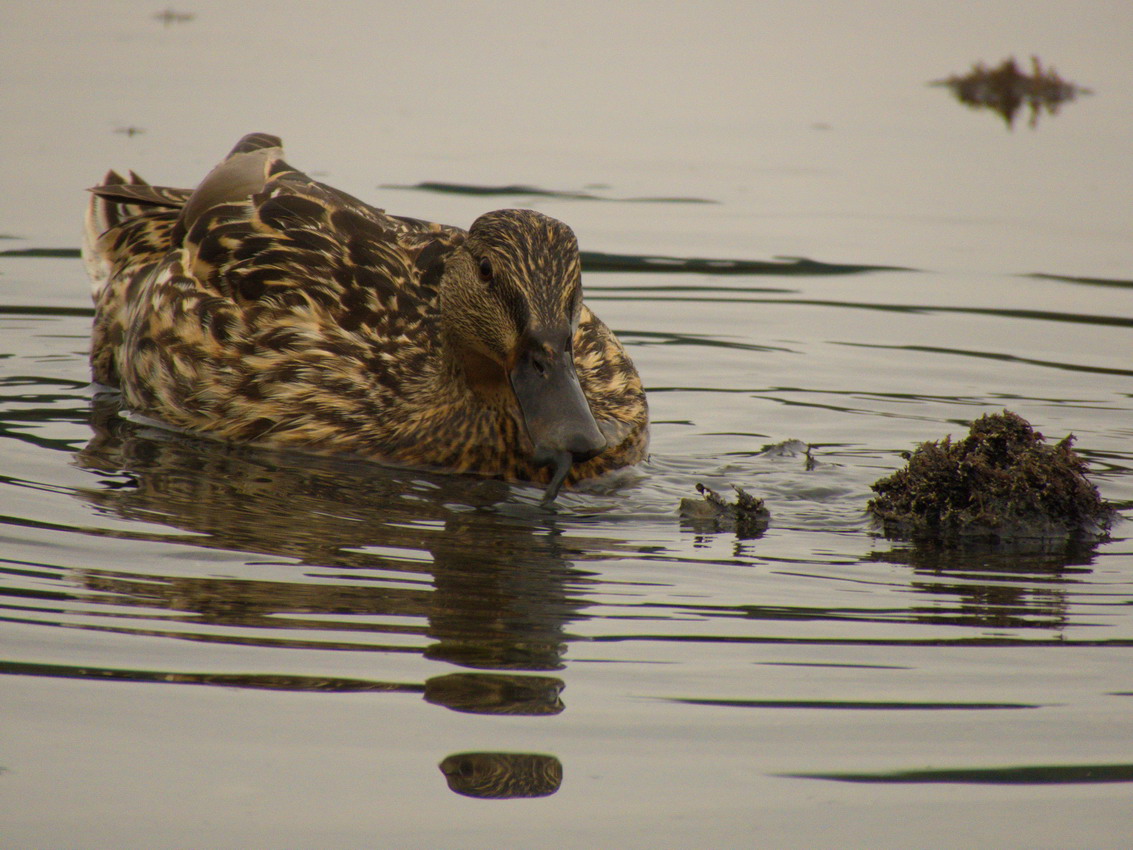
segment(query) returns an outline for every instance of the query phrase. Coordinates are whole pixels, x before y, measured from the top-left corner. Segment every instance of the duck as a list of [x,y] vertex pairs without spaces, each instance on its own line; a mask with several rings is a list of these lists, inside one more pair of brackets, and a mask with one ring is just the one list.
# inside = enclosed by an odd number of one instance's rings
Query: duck
[[95,304],[90,356],[92,381],[120,392],[125,409],[172,428],[232,443],[357,456],[385,464],[471,474],[544,486],[543,504],[553,503],[560,490],[645,460],[649,441],[648,405],[640,376],[616,335],[584,304],[578,239],[567,224],[531,209],[504,209],[484,213],[466,229],[388,213],[288,166],[279,137],[261,132],[245,135],[194,190],[151,185],[131,171],[126,178],[112,170],[89,193],[82,252]]

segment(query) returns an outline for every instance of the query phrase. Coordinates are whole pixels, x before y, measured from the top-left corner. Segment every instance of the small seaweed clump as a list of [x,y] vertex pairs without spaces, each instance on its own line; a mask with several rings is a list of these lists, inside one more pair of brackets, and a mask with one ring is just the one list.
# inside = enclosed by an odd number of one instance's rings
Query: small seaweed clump
[[942,80],[935,81],[929,85],[949,87],[958,101],[976,109],[986,108],[1000,113],[1011,130],[1016,113],[1026,104],[1030,112],[1029,127],[1036,128],[1042,110],[1053,116],[1057,114],[1062,103],[1074,101],[1079,95],[1092,94],[1091,90],[1062,79],[1053,68],[1044,68],[1037,57],[1031,57],[1032,71],[1029,75],[1021,71],[1012,56],[994,69],[977,62],[968,74],[962,76],[954,75]]
[[699,499],[682,498],[679,509],[681,518],[698,533],[734,532],[739,539],[752,539],[761,536],[769,524],[770,514],[761,498],[753,496],[736,486],[737,498],[736,503],[729,503],[722,495],[698,482],[696,488],[703,498]]
[[973,422],[968,437],[953,444],[950,437],[921,444],[910,456],[907,467],[871,485],[877,496],[868,503],[869,512],[879,521],[886,536],[899,538],[1001,542],[1072,537],[1104,539],[1116,513],[1085,475],[1089,464],[1072,449],[1072,434],[1052,446],[1021,417],[1007,410],[1000,414],[988,414]]

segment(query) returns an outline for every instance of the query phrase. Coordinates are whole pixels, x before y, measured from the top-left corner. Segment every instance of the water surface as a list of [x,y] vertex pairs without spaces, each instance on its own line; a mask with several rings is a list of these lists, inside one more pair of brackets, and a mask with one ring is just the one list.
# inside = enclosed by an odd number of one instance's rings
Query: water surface
[[[0,817],[11,846],[182,847],[1125,846],[1133,822],[1133,555],[1127,521],[1133,501],[1133,229],[1129,216],[1130,12],[1120,4],[981,4],[982,21],[951,7],[703,4],[689,11],[579,4],[553,14],[504,3],[484,12],[442,4],[405,7],[190,4],[168,20],[132,3],[77,6],[63,22],[30,2],[4,5],[0,29],[21,34],[0,57],[6,88],[0,271],[0,684],[4,707]],[[489,207],[532,206],[573,225],[585,252],[587,301],[624,341],[646,382],[654,421],[652,459],[633,474],[540,508],[536,489],[196,441],[132,421],[88,385],[89,295],[77,248],[83,193],[108,167],[133,168],[158,183],[193,185],[244,132],[280,133],[295,165],[391,211],[465,225]],[[1055,440],[1073,431],[1103,495],[1124,509],[1110,542],[1027,551],[931,550],[877,537],[864,512],[872,482],[902,465],[900,453],[1008,406]],[[964,109],[928,81],[1031,51],[1095,93],[1030,128]],[[737,484],[767,500],[772,525],[756,538],[681,521],[676,506],[700,481],[722,492]]]

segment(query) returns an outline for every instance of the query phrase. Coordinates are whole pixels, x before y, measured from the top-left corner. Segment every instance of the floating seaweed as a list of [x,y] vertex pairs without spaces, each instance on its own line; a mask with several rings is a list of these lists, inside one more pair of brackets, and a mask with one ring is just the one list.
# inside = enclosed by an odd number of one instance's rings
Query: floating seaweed
[[887,537],[961,544],[978,541],[1001,544],[1071,538],[1105,540],[1116,513],[1085,475],[1089,464],[1072,449],[1073,434],[1050,446],[1021,416],[1006,410],[999,414],[988,414],[972,423],[968,437],[953,444],[950,437],[921,444],[908,458],[908,466],[871,485],[877,495],[867,506]]
[[1062,103],[1074,101],[1079,95],[1093,94],[1091,90],[1063,80],[1053,68],[1043,68],[1039,58],[1031,56],[1032,73],[1028,75],[1020,71],[1013,57],[1007,59],[998,67],[992,68],[976,62],[969,73],[962,76],[953,75],[945,79],[934,81],[930,85],[948,87],[960,102],[974,109],[989,109],[1001,114],[1010,129],[1020,108],[1026,105],[1030,112],[1029,126],[1035,129],[1041,112],[1045,110],[1050,115],[1056,115]]
[[729,503],[723,496],[698,482],[695,489],[702,495],[701,499],[683,498],[679,507],[681,519],[699,533],[734,532],[739,539],[752,539],[761,536],[768,526],[770,515],[762,499],[752,496],[739,487],[734,487],[737,493],[736,503]]

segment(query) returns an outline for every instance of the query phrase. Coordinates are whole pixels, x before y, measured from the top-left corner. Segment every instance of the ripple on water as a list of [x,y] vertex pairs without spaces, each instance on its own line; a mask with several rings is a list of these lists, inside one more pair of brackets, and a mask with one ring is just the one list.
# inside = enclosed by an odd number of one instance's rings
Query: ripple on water
[[[300,698],[377,700],[390,724],[384,751],[402,749],[408,784],[382,774],[381,793],[555,799],[604,758],[644,764],[633,748],[671,740],[674,727],[706,748],[730,742],[712,761],[758,777],[746,789],[797,777],[848,785],[1048,785],[1128,782],[1116,734],[1127,688],[1122,664],[1133,643],[1132,565],[1120,524],[1103,547],[1066,544],[1035,551],[917,545],[883,540],[864,513],[871,483],[900,466],[900,451],[953,431],[989,408],[1021,408],[1048,433],[1074,431],[1106,494],[1133,499],[1125,368],[1114,364],[1108,345],[1125,326],[1059,311],[949,307],[911,301],[899,272],[860,273],[852,296],[836,275],[792,275],[755,289],[739,275],[678,285],[654,269],[624,287],[616,271],[597,276],[603,314],[622,334],[652,391],[653,457],[638,469],[561,497],[554,511],[542,510],[536,489],[300,454],[222,446],[121,416],[114,395],[94,395],[85,383],[85,312],[0,310],[8,350],[0,358],[1,634],[7,650],[0,669],[12,682],[68,683],[91,688],[89,699],[111,704],[111,689],[136,686],[161,695],[161,711],[172,717],[199,692]],[[735,485],[765,500],[771,525],[749,535],[681,519],[677,506],[699,483],[729,495]],[[1074,745],[1041,759],[1025,729],[1035,716]],[[698,793],[734,794],[674,754]],[[1050,325],[1067,330],[1066,357],[1039,350]],[[957,344],[911,343],[900,329],[942,338],[958,327]],[[998,340],[1009,332],[1024,343],[1007,356]],[[748,317],[721,334],[721,315]],[[959,324],[975,318],[991,324],[977,334]],[[665,797],[645,779],[651,800]]]

